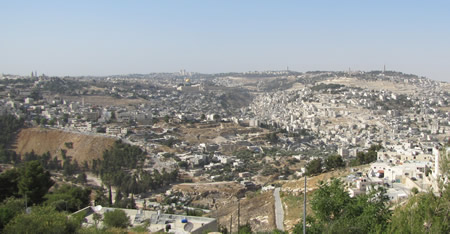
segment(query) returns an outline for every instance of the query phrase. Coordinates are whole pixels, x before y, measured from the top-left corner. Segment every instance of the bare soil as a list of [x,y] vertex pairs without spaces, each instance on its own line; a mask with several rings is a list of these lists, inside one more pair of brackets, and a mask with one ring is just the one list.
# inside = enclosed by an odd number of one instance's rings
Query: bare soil
[[[68,156],[71,156],[73,160],[76,160],[80,163],[84,161],[90,161],[101,158],[104,150],[110,148],[117,139],[100,136],[87,135],[79,133],[68,132],[59,130],[36,128],[28,128],[26,129],[22,129],[18,136],[15,148],[16,153],[23,155],[27,152],[33,151],[38,154],[42,154],[48,152],[54,157],[56,156],[61,160],[61,150],[66,150]],[[73,142],[73,148],[69,148],[64,144],[67,142]]]

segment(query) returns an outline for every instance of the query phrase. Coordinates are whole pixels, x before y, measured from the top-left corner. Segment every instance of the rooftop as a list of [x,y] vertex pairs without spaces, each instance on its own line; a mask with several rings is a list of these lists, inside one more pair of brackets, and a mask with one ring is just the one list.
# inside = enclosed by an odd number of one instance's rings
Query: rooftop
[[[85,217],[83,225],[86,226],[94,226],[95,222],[93,218],[94,212],[103,216],[106,213],[118,209],[123,210],[130,219],[131,226],[139,226],[148,223],[149,225],[148,230],[151,232],[155,232],[168,230],[169,233],[202,233],[205,231],[217,231],[217,224],[216,219],[204,217],[188,216],[169,214],[164,214],[159,211],[151,211],[139,209],[140,210],[132,209],[126,209],[98,206],[90,206],[74,213],[74,214],[85,211]],[[104,226],[100,220],[99,227]]]

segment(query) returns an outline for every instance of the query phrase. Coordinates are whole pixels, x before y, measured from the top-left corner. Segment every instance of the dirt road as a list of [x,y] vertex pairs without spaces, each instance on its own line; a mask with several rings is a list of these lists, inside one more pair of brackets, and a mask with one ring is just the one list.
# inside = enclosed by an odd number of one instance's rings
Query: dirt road
[[280,197],[280,188],[275,188],[274,192],[275,206],[275,214],[276,226],[278,230],[284,231],[284,212],[282,204]]

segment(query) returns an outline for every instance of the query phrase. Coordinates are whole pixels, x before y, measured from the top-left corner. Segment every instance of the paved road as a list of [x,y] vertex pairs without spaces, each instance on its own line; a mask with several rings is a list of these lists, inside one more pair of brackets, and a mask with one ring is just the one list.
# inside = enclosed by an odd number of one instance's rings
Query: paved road
[[282,204],[280,197],[280,188],[275,188],[274,192],[275,204],[275,214],[276,226],[278,230],[284,231],[284,212]]

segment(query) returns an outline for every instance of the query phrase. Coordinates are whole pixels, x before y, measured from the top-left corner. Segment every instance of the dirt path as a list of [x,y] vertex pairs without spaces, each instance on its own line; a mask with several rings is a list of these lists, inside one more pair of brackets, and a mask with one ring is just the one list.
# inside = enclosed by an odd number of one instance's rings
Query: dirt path
[[284,212],[282,204],[280,197],[280,188],[275,188],[274,192],[275,206],[275,214],[276,226],[278,230],[284,231]]

